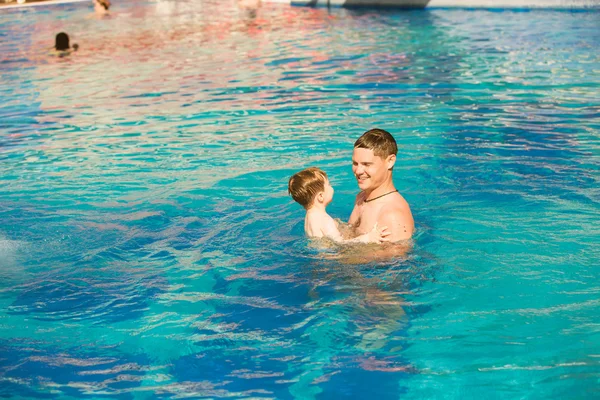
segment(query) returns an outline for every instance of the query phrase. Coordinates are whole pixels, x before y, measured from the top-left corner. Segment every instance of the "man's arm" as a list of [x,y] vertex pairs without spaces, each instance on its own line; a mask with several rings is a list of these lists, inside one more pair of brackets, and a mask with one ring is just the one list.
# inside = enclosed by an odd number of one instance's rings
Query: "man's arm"
[[395,242],[411,239],[414,229],[414,221],[410,209],[407,204],[405,206],[391,205],[382,208],[379,214],[377,223],[381,226],[387,226],[390,233],[390,241]]
[[357,222],[359,218],[359,211],[358,204],[362,202],[364,199],[364,192],[360,192],[356,197],[354,207],[349,219],[348,223],[351,225],[355,225]]
[[355,205],[351,214],[349,218],[348,223],[351,225],[355,225],[358,219],[358,208],[355,202]]
[[412,241],[401,242],[403,241],[395,243],[386,243],[378,245],[373,245],[369,247],[368,251],[358,252],[355,251],[351,252],[341,252],[336,259],[340,261],[343,264],[364,264],[372,262],[384,262],[393,259],[403,259],[412,250]]

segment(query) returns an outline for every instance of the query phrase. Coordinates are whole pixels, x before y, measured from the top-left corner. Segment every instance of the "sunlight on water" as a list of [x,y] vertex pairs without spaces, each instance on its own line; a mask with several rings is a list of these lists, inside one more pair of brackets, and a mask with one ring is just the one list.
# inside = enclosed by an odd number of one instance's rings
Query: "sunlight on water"
[[[600,364],[598,260],[600,86],[598,12],[436,10],[432,11],[328,10],[265,4],[255,9],[230,1],[133,1],[114,5],[111,17],[96,19],[89,3],[0,11],[0,77],[0,395],[21,397],[246,398],[489,398],[491,390],[499,398],[591,398],[597,395]],[[411,205],[416,223],[414,247],[404,258],[370,263],[353,251],[318,251],[303,238],[303,211],[287,194],[287,178],[304,167],[319,166],[327,172],[337,193],[328,211],[346,222],[358,190],[351,172],[351,146],[361,133],[373,127],[388,129],[400,146],[394,182]],[[65,30],[81,50],[62,59],[49,54],[55,33]]]

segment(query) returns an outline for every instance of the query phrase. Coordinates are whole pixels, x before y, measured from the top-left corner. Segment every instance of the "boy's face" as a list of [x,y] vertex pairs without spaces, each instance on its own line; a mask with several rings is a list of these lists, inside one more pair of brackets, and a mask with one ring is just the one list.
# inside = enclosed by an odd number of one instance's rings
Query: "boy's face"
[[327,205],[332,201],[334,193],[334,190],[330,183],[328,179],[325,182],[324,193],[323,191],[324,204]]
[[352,170],[357,180],[358,185],[361,190],[372,190],[377,188],[384,182],[388,175],[390,167],[391,169],[395,162],[395,156],[391,155],[384,159],[378,156],[376,156],[372,150],[363,148],[354,148],[352,160],[353,164]]

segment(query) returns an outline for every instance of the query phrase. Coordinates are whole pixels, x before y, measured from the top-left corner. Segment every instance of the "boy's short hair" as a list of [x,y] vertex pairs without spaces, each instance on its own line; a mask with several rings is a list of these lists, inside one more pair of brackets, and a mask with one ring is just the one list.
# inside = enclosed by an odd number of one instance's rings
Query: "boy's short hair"
[[319,168],[311,167],[297,173],[290,178],[288,184],[288,192],[294,200],[307,209],[312,205],[314,199],[318,193],[325,190],[325,183],[328,179],[327,174]]
[[384,159],[391,155],[397,155],[397,143],[391,134],[385,130],[375,128],[377,129],[372,129],[364,133],[354,144],[354,148],[365,148],[373,151],[374,155]]

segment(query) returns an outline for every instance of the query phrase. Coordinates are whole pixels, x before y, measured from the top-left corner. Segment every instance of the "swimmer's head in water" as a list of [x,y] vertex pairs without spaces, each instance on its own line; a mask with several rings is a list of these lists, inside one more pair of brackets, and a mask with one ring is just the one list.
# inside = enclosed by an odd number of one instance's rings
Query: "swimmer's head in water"
[[320,169],[315,167],[311,167],[295,174],[289,179],[288,188],[288,192],[294,200],[307,209],[313,204],[313,201],[319,192],[323,192],[328,178],[325,172]]
[[374,155],[384,159],[391,155],[397,155],[397,143],[390,133],[382,129],[371,129],[363,134],[354,144],[354,148],[362,148],[372,150]]
[[104,10],[108,10],[111,4],[109,0],[94,0],[95,2],[96,3],[100,5],[100,6],[104,8]]
[[69,37],[66,33],[62,32],[61,32],[56,35],[55,44],[55,49],[59,51],[68,50],[70,46],[69,41]]

